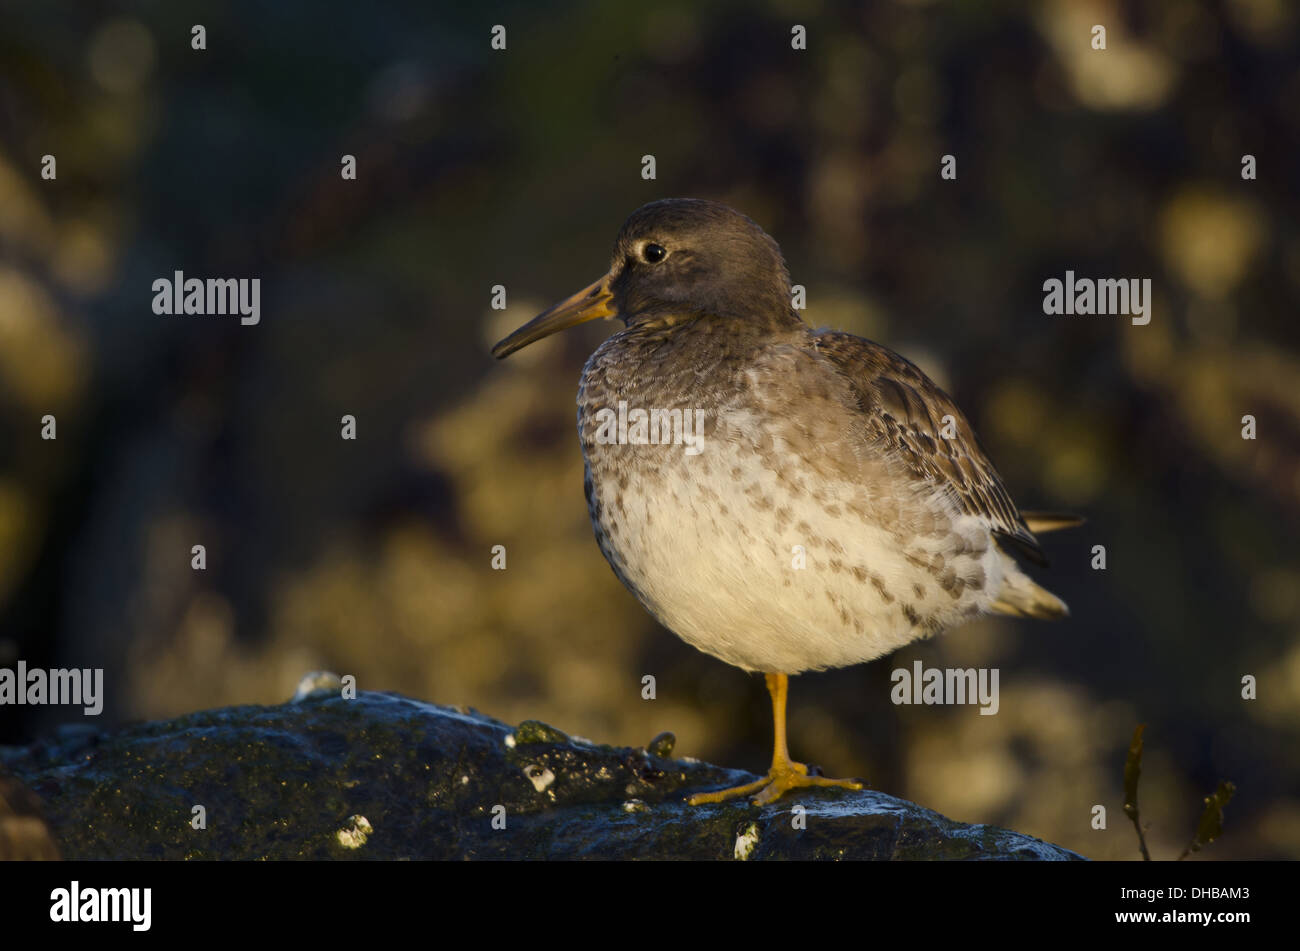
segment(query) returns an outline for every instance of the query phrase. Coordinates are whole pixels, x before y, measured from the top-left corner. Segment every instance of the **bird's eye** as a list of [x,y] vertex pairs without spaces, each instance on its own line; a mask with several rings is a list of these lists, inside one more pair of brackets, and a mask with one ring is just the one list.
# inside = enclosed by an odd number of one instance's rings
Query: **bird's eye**
[[663,260],[667,254],[667,250],[661,245],[654,243],[647,243],[642,250],[642,256],[645,261],[649,263],[657,263]]

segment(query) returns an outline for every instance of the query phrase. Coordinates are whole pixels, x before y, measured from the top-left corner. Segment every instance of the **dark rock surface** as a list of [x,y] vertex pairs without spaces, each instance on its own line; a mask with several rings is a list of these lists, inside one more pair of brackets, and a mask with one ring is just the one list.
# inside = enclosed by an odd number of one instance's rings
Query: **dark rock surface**
[[[28,747],[0,749],[0,772],[10,772],[35,793],[62,855],[68,858],[218,859],[351,858],[390,859],[642,858],[653,859],[1079,859],[1075,853],[1012,831],[953,822],[926,808],[877,792],[809,791],[757,809],[747,801],[693,808],[682,801],[687,791],[749,781],[753,776],[703,763],[671,759],[672,736],[661,733],[645,750],[594,745],[532,720],[514,727],[472,711],[446,708],[386,693],[362,693],[352,701],[326,689],[281,706],[221,709],[127,727],[112,734],[68,730]],[[193,829],[194,806],[203,806],[207,828]]]

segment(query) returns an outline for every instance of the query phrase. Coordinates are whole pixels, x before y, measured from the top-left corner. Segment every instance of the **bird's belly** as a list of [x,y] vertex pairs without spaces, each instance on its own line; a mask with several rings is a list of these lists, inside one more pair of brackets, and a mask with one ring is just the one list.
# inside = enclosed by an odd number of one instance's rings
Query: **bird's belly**
[[589,506],[598,542],[619,577],[660,622],[696,648],[743,669],[790,673],[866,662],[987,608],[1001,581],[1001,557],[989,543],[986,527],[948,512],[938,500],[907,490],[892,498],[887,479],[875,491],[858,481],[828,481],[790,453],[774,460],[743,443],[715,441],[696,456],[679,447],[591,446],[586,449]]

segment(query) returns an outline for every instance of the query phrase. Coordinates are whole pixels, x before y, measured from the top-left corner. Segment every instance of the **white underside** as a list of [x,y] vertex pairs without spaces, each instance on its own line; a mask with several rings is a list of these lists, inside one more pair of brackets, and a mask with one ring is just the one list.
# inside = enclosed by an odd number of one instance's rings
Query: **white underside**
[[[647,608],[668,628],[700,650],[746,670],[791,673],[867,662],[932,632],[908,619],[902,605],[944,627],[987,610],[1014,564],[991,543],[987,522],[958,513],[940,493],[873,498],[862,481],[833,483],[803,468],[794,454],[782,453],[786,473],[816,486],[823,498],[781,489],[774,471],[753,450],[742,427],[711,441],[700,455],[688,456],[681,446],[618,447],[615,451],[660,453],[670,478],[631,479],[620,492],[596,466],[595,490],[607,514],[621,495],[620,532],[607,541],[617,568],[639,593]],[[938,585],[932,572],[904,557],[896,534],[849,513],[851,507],[880,511],[935,505],[952,521],[949,535],[914,541],[912,551],[946,554],[948,567],[982,580],[955,598]],[[895,598],[890,604],[871,581],[863,582],[851,569],[856,565],[871,572]],[[957,537],[970,541],[977,554],[951,555]],[[805,567],[797,568],[798,546],[803,546]],[[772,505],[754,504],[766,496]],[[745,495],[744,486],[760,489]],[[729,511],[720,515],[719,500]]]

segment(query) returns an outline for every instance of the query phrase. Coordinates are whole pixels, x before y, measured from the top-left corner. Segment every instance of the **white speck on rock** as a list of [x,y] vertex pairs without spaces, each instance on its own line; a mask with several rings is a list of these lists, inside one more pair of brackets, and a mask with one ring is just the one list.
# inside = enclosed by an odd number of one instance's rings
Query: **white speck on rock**
[[760,835],[757,823],[751,823],[744,832],[737,836],[734,848],[734,856],[736,860],[743,861],[747,860],[759,842]]
[[645,802],[639,799],[631,799],[624,802],[622,805],[623,810],[628,813],[641,812],[648,812],[649,809]]
[[538,792],[544,792],[554,780],[555,776],[553,772],[547,768],[535,764],[524,767],[524,773],[530,780]]
[[296,687],[295,692],[290,702],[300,702],[310,697],[320,694],[331,694],[338,695],[342,685],[342,679],[338,674],[327,671],[314,671],[306,674],[301,677]]
[[365,844],[369,835],[373,833],[373,828],[367,819],[360,815],[354,815],[349,817],[347,821],[348,825],[337,831],[336,836],[341,846],[348,849],[357,849]]
[[470,782],[470,777],[467,775],[463,775],[461,778],[461,785],[468,785]]
[[505,735],[504,743],[507,748],[515,748],[516,744],[516,740],[515,735],[513,733]]

